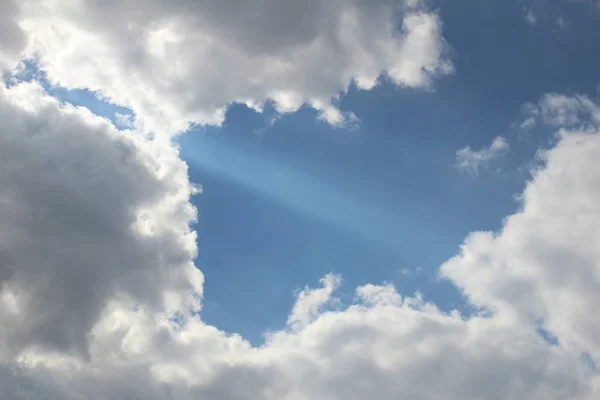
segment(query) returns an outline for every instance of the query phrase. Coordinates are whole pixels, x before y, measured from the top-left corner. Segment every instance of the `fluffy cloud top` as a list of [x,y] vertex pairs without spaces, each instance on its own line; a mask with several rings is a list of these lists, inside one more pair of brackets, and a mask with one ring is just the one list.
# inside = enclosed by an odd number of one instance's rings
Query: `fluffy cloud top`
[[[456,283],[475,305],[508,315],[520,323],[538,323],[564,346],[592,355],[596,359],[600,359],[600,321],[589,314],[600,301],[598,290],[600,283],[600,245],[598,241],[600,214],[599,200],[600,174],[593,166],[600,153],[600,137],[596,126],[580,130],[560,130],[557,147],[540,154],[546,166],[538,170],[522,195],[522,211],[506,219],[503,230],[498,234],[482,232],[472,234],[465,243],[459,256],[442,266],[441,273]],[[579,104],[579,98],[565,98],[565,110],[556,110],[561,119],[569,122],[568,113],[572,104]],[[593,104],[596,113],[600,109]]]
[[291,112],[306,104],[317,109],[325,120],[337,125],[355,121],[355,115],[342,113],[336,106],[336,97],[354,82],[361,89],[371,89],[383,73],[397,85],[414,88],[429,88],[434,78],[451,73],[454,67],[446,57],[447,46],[441,35],[441,20],[418,0],[332,1],[261,0],[249,1],[229,0],[121,1],[61,0],[24,0],[12,5],[13,13],[29,42],[23,51],[38,60],[51,82],[69,88],[86,88],[98,92],[112,102],[131,108],[137,116],[136,125],[148,131],[172,133],[185,130],[189,124],[221,124],[228,104],[240,102],[258,110],[270,100],[280,112]]

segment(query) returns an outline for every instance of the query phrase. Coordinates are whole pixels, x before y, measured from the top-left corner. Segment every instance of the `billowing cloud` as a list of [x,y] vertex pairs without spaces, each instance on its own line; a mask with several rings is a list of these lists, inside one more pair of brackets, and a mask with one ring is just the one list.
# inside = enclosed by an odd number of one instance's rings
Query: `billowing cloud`
[[[547,166],[537,174],[524,193],[524,212],[510,218],[502,234],[474,234],[466,243],[461,254],[442,267],[442,273],[454,281],[475,305],[490,311],[468,317],[455,312],[446,313],[419,297],[403,297],[390,285],[366,285],[356,289],[356,303],[343,306],[335,301],[335,290],[341,283],[340,276],[327,275],[319,288],[301,290],[286,327],[269,334],[263,346],[255,348],[238,335],[227,335],[188,312],[201,292],[202,276],[192,265],[196,245],[187,225],[194,219],[185,167],[172,147],[132,131],[118,131],[108,122],[80,109],[62,105],[42,92],[37,84],[21,84],[2,91],[0,110],[11,119],[2,129],[2,226],[0,233],[3,259],[0,322],[2,326],[0,376],[5,399],[102,399],[109,398],[174,399],[218,398],[227,399],[362,399],[375,396],[386,400],[402,396],[419,399],[591,399],[597,396],[594,371],[580,358],[584,352],[596,358],[598,351],[595,319],[588,312],[597,301],[595,292],[598,254],[594,242],[600,219],[593,214],[599,194],[594,192],[596,174],[587,164],[600,152],[600,141],[592,133],[564,133],[560,144],[547,154]],[[560,345],[551,345],[538,331],[540,318],[544,328],[558,338]]]
[[478,150],[473,150],[468,146],[461,149],[456,152],[457,163],[457,167],[462,170],[475,175],[478,175],[480,168],[485,168],[489,167],[490,163],[506,155],[509,148],[508,142],[502,137],[498,135],[492,142],[489,147],[484,147]]
[[[600,359],[600,321],[589,314],[600,301],[598,290],[600,286],[600,247],[597,239],[600,232],[600,208],[597,203],[600,196],[600,174],[594,166],[600,153],[600,139],[597,126],[559,131],[559,143],[554,148],[539,155],[546,166],[538,170],[522,195],[522,210],[506,219],[502,232],[480,232],[472,234],[464,244],[460,255],[442,266],[441,271],[444,276],[450,278],[468,297],[477,306],[510,316],[520,323],[535,322],[564,346]],[[580,98],[564,98],[564,109],[554,110],[552,124],[559,118],[568,123],[573,122],[570,112],[573,104],[580,104]]]
[[[292,2],[223,2],[201,1],[97,2],[81,0],[3,2],[7,24],[0,33],[1,57],[7,66],[22,54],[35,51],[50,80],[66,87],[94,89],[112,101],[130,107],[138,117],[135,129],[120,131],[108,121],[49,97],[37,83],[22,83],[0,89],[0,386],[3,399],[257,399],[261,400],[348,399],[478,399],[589,400],[599,397],[598,376],[591,364],[600,357],[599,322],[593,311],[598,301],[600,214],[600,176],[594,167],[600,148],[594,112],[582,126],[571,122],[572,97],[554,104],[548,119],[538,105],[541,122],[567,125],[556,147],[544,153],[544,163],[523,192],[522,210],[507,219],[501,233],[472,233],[457,256],[441,266],[440,275],[451,280],[480,311],[470,316],[441,311],[419,295],[404,297],[390,284],[358,286],[354,304],[340,304],[334,297],[342,278],[333,274],[322,278],[320,287],[301,290],[285,327],[269,334],[263,346],[254,347],[237,334],[227,334],[201,321],[202,275],[192,262],[196,254],[195,236],[189,227],[197,215],[189,200],[194,191],[176,149],[164,136],[150,137],[143,130],[179,131],[189,122],[220,123],[224,107],[238,100],[258,107],[270,98],[283,111],[292,111],[305,102],[320,110],[332,124],[342,119],[331,100],[353,80],[368,89],[383,70],[399,85],[427,88],[433,78],[449,72],[438,17],[415,2],[370,1]],[[398,11],[402,21],[401,34],[394,36],[392,11]],[[487,152],[502,150],[505,142],[494,142]]]
[[188,181],[186,167],[172,147],[145,139],[137,133],[117,131],[109,122],[93,115],[85,109],[62,105],[44,93],[37,84],[22,84],[0,90],[0,118],[2,122],[0,138],[0,218],[3,222],[0,231],[0,332],[0,359],[16,356],[31,347],[88,354],[87,335],[112,297],[121,295],[146,304],[158,311],[180,310],[202,292],[202,276],[192,263],[196,253],[195,238],[188,225],[195,217],[195,211],[188,201],[193,188]]
[[227,107],[234,102],[240,102],[258,110],[271,101],[280,112],[295,111],[305,103],[318,110],[323,118],[333,124],[355,123],[356,116],[340,112],[336,105],[338,94],[347,90],[353,81],[361,89],[371,89],[383,73],[400,87],[429,88],[435,78],[451,73],[453,68],[448,58],[440,18],[417,0],[341,1],[205,0],[145,1],[19,0],[19,23],[29,40],[24,52],[36,58],[51,82],[69,88],[84,88],[96,91],[112,102],[131,108],[137,116],[136,124],[145,130],[171,133],[185,130],[190,123],[221,124]]

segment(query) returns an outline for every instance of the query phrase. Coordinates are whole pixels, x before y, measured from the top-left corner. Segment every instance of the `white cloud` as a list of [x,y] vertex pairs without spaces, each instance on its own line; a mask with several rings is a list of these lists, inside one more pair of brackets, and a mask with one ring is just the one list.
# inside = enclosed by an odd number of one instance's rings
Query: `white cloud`
[[144,129],[170,133],[185,130],[189,123],[218,124],[222,122],[228,105],[238,101],[260,111],[265,102],[272,101],[280,112],[292,112],[305,103],[320,111],[321,117],[333,124],[355,123],[352,114],[344,114],[336,106],[338,94],[347,90],[353,80],[361,89],[371,89],[383,72],[397,85],[414,88],[429,88],[435,78],[452,73],[452,65],[446,56],[447,46],[441,34],[441,20],[418,1],[383,0],[279,1],[265,0],[243,1],[201,0],[102,2],[87,0],[24,0],[19,2],[20,16],[18,20],[28,38],[27,53],[36,55],[51,82],[69,88],[85,88],[99,92],[112,102],[132,109],[137,117],[136,125]]
[[[191,190],[182,164],[172,146],[149,140],[134,131],[118,131],[107,122],[82,109],[60,105],[31,83],[2,90],[0,112],[11,117],[2,134],[2,221],[0,240],[3,252],[0,324],[4,327],[1,338],[0,381],[5,399],[71,399],[140,398],[153,400],[210,398],[229,399],[362,399],[376,396],[383,400],[401,397],[428,399],[531,399],[535,400],[596,399],[595,376],[579,355],[584,350],[596,357],[595,319],[589,312],[596,300],[593,260],[600,259],[594,244],[600,219],[591,214],[600,194],[595,192],[593,168],[581,171],[600,151],[600,141],[591,134],[564,136],[563,142],[548,154],[548,168],[536,176],[525,192],[526,229],[511,238],[511,219],[499,239],[477,234],[466,243],[464,252],[441,269],[478,305],[496,310],[495,315],[463,317],[457,312],[445,313],[419,296],[402,298],[392,285],[365,285],[356,289],[356,304],[329,310],[341,278],[330,274],[321,281],[322,287],[300,291],[285,329],[271,333],[263,346],[255,348],[237,335],[228,335],[190,315],[181,322],[168,319],[175,309],[186,314],[190,291],[201,292],[201,275],[190,264],[195,252],[194,239],[187,227],[195,214],[188,201]],[[537,332],[537,323],[523,316],[544,317],[545,327],[562,341],[560,346],[550,346]],[[565,280],[560,268],[575,259],[579,260]],[[563,177],[580,176],[581,182],[564,183]],[[514,246],[503,247],[494,240]],[[566,158],[577,162],[564,165]]]
[[588,97],[584,95],[578,95],[570,96],[554,93],[549,93],[542,96],[537,104],[527,103],[522,107],[522,111],[524,119],[519,126],[526,131],[531,129],[540,123],[557,127],[561,126],[568,127],[590,123],[595,124],[600,123],[600,108]]
[[[330,309],[340,277],[328,274],[319,287],[300,292],[285,329],[271,333],[263,346],[255,348],[238,335],[228,335],[204,323],[190,311],[198,309],[204,279],[192,262],[196,254],[195,237],[189,226],[197,214],[188,199],[194,191],[175,147],[161,135],[153,141],[138,130],[119,131],[109,122],[85,110],[60,104],[33,82],[0,89],[0,383],[3,399],[236,399],[283,400],[324,399],[475,399],[592,400],[599,396],[598,377],[581,358],[582,352],[600,358],[600,321],[592,312],[599,301],[600,174],[594,166],[600,154],[596,104],[581,97],[554,99],[531,107],[535,121],[568,126],[574,131],[561,130],[559,145],[544,154],[546,162],[523,192],[523,209],[506,220],[502,233],[472,233],[459,255],[443,265],[440,274],[452,280],[473,304],[491,312],[470,316],[442,312],[419,296],[403,298],[393,286],[367,284],[356,289],[356,304]],[[402,86],[428,86],[433,75],[448,72],[448,64],[439,63],[442,49],[437,16],[400,4],[406,30],[402,39],[391,39],[391,1],[259,2],[256,9],[243,2],[148,2],[117,8],[120,2],[62,1],[18,2],[23,11],[3,0],[8,22],[0,36],[5,66],[18,59],[20,41],[11,39],[20,20],[50,77],[65,86],[95,89],[144,117],[137,122],[156,129],[183,129],[188,121],[219,122],[221,109],[232,101],[249,101],[257,107],[266,99],[276,99],[283,110],[292,110],[306,100],[325,113],[336,113],[329,100],[354,77],[366,89],[383,69]],[[484,165],[507,147],[500,137],[487,149],[462,152],[474,164]],[[537,332],[540,325],[560,341],[552,346]],[[198,16],[198,3],[206,13]],[[272,10],[269,19],[261,11]]]
[[134,128],[134,116],[130,114],[125,114],[117,112],[116,114],[115,112],[115,121],[117,126],[124,129],[129,129]]
[[[322,314],[300,332],[278,332],[271,336],[267,345],[254,349],[237,337],[226,337],[211,327],[192,320],[180,331],[166,324],[157,326],[155,321],[133,312],[114,314],[105,324],[113,329],[96,330],[95,339],[100,351],[93,353],[93,365],[73,361],[48,367],[40,366],[21,369],[15,382],[31,380],[35,382],[34,396],[40,397],[57,391],[57,398],[78,398],[95,399],[133,396],[148,399],[182,399],[205,398],[244,399],[308,399],[317,397],[328,399],[362,399],[376,395],[382,399],[395,399],[399,396],[414,398],[514,399],[527,398],[544,400],[584,398],[590,389],[585,381],[586,374],[578,359],[561,348],[551,347],[523,327],[503,324],[502,320],[476,317],[464,321],[458,314],[444,314],[418,298],[407,298],[402,301],[393,288],[370,286],[358,289],[358,295],[366,300],[343,311]],[[129,335],[146,345],[138,351],[127,346]],[[127,353],[106,353],[107,344],[114,346]]]
[[473,174],[477,176],[480,168],[487,168],[490,163],[500,158],[506,154],[509,148],[508,142],[502,137],[498,136],[492,142],[489,147],[484,147],[478,150],[473,150],[468,146],[461,149],[456,152],[457,163],[457,167],[462,170]]
[[306,288],[298,294],[298,298],[288,319],[288,324],[293,331],[299,331],[311,323],[317,316],[321,314],[324,306],[331,301],[331,294],[337,289],[341,283],[341,277],[330,273],[321,280],[323,287],[319,289],[312,289]]
[[[443,275],[450,278],[477,305],[507,316],[521,324],[537,321],[566,348],[575,352],[588,353],[596,360],[600,359],[600,322],[591,312],[600,301],[600,247],[597,239],[600,234],[600,190],[600,174],[594,166],[600,154],[600,138],[596,121],[583,129],[561,129],[556,147],[540,155],[546,164],[538,170],[522,195],[522,210],[506,219],[501,233],[479,232],[471,235],[464,244],[460,255],[446,263],[441,269]],[[579,109],[583,105],[592,108],[597,106],[581,97],[552,97],[552,101],[543,103],[552,105],[552,112],[546,121],[554,125],[560,122],[571,125],[580,120],[574,117],[573,108]]]

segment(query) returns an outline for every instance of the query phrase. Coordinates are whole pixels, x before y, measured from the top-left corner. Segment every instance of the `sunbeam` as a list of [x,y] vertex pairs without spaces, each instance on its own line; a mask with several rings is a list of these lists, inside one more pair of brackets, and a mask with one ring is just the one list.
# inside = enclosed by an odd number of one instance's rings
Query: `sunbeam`
[[337,183],[311,173],[299,164],[285,159],[261,146],[240,143],[239,139],[193,132],[180,139],[182,156],[194,168],[201,169],[233,182],[267,199],[287,208],[291,212],[304,217],[317,219],[362,239],[378,243],[392,249],[400,248],[407,231],[419,235],[434,231],[433,227],[422,219],[417,217],[415,210],[390,209],[386,206],[372,201],[366,193],[362,193],[354,187],[352,191]]

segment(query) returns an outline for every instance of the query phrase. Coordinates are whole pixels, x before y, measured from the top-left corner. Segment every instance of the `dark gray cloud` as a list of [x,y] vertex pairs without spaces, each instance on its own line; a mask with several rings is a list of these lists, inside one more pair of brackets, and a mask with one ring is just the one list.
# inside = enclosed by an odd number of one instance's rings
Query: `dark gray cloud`
[[[68,106],[59,107],[57,101],[40,94],[40,88],[34,85],[24,85],[10,90],[2,89],[0,101],[0,158],[2,162],[0,173],[0,218],[3,222],[0,231],[0,296],[7,304],[0,308],[0,320],[3,327],[0,338],[10,356],[32,345],[85,354],[87,335],[111,296],[122,293],[162,308],[161,290],[174,284],[176,289],[190,288],[185,275],[195,253],[185,239],[161,227],[152,234],[141,234],[134,228],[141,210],[149,210],[151,220],[164,211],[174,214],[170,225],[185,232],[188,222],[196,216],[191,206],[173,208],[161,203],[173,196],[179,196],[179,201],[187,202],[189,191],[185,166],[168,147],[159,151],[166,153],[163,176],[159,176],[154,168],[156,145],[127,133],[120,133],[107,121]],[[14,297],[16,303],[13,311],[9,305]],[[19,108],[18,102],[25,103],[27,109]]]

